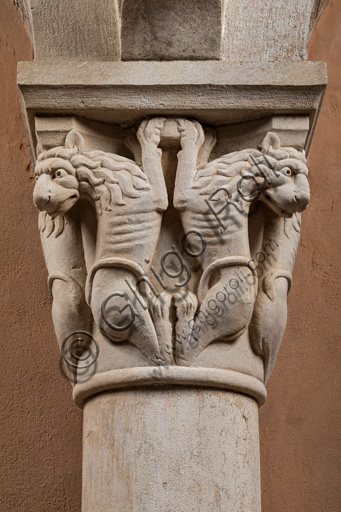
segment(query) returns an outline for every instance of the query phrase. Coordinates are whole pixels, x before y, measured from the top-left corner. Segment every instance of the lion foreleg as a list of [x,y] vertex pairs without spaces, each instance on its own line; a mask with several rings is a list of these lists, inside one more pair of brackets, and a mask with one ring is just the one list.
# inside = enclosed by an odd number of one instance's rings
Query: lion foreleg
[[161,138],[161,131],[165,122],[165,118],[154,118],[149,120],[144,120],[140,125],[137,132],[137,137],[141,147],[142,168],[147,176],[153,192],[153,196],[151,198],[158,210],[163,211],[167,209],[168,205],[168,195],[164,177],[161,158],[162,158],[162,151],[158,148]]

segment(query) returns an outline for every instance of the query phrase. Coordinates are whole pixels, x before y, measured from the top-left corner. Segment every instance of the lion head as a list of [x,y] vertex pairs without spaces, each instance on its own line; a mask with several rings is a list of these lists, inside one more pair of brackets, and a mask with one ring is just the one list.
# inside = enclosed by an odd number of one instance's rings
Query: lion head
[[148,178],[137,164],[128,158],[100,151],[84,152],[84,141],[80,134],[71,129],[65,140],[65,145],[41,152],[38,157],[35,169],[36,184],[33,195],[34,202],[38,209],[45,212],[53,218],[63,215],[73,207],[79,198],[83,197],[91,201],[95,207],[98,214],[101,215],[103,210],[111,211],[113,205],[125,205],[125,197],[135,198],[140,197],[140,190],[150,190]]
[[269,132],[263,141],[261,148],[265,161],[264,163],[267,171],[266,178],[263,170],[263,175],[265,178],[260,199],[277,214],[284,217],[289,217],[295,213],[301,213],[308,206],[310,199],[310,193],[308,179],[308,170],[306,162],[305,154],[289,147],[280,148],[280,141],[276,134]]
[[207,164],[198,170],[194,182],[194,188],[199,189],[200,195],[210,195],[211,200],[220,200],[216,190],[225,190],[236,195],[237,200],[243,199],[248,202],[256,200],[262,201],[276,213],[284,217],[289,217],[294,213],[300,213],[308,206],[310,197],[305,154],[289,147],[280,147],[280,139],[273,133],[269,131],[258,149],[251,148],[227,154]]

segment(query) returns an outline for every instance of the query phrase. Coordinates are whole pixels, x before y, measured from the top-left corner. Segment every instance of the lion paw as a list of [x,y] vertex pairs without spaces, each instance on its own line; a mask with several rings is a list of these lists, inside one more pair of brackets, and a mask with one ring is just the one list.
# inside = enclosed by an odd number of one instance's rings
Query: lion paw
[[196,295],[189,291],[180,293],[175,296],[175,303],[177,318],[178,318],[175,329],[175,357],[177,364],[187,364],[188,354],[191,348],[191,342],[193,335],[193,325],[192,325],[198,305],[198,301]]
[[150,306],[149,305],[151,315],[154,321],[157,321],[161,319],[169,320],[169,315],[172,296],[165,292],[162,292],[159,296],[152,299]]
[[203,129],[201,125],[196,120],[191,121],[184,119],[176,119],[178,127],[178,131],[180,132],[180,143],[183,150],[186,147],[192,147],[198,151],[203,144],[205,140],[205,134]]
[[173,331],[173,327],[170,318],[170,309],[172,300],[172,296],[165,292],[164,292],[152,300],[149,306],[151,316],[153,320],[155,329],[157,336],[160,349],[163,359],[164,357],[165,364],[170,364],[174,363],[173,356],[172,335]]
[[167,118],[157,117],[152,119],[142,121],[138,129],[137,133],[137,137],[142,147],[143,145],[151,144],[157,146],[159,145],[161,137],[161,131]]
[[178,320],[186,319],[187,320],[193,319],[198,306],[198,300],[195,294],[186,290],[185,292],[176,294],[175,296],[175,304],[177,316]]

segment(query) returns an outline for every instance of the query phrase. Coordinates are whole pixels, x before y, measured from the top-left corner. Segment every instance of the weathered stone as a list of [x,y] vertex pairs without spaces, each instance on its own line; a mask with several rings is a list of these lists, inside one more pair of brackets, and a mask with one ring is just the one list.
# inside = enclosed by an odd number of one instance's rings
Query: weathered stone
[[212,151],[211,158],[215,158],[223,154],[241,150],[245,147],[255,147],[259,146],[266,135],[269,131],[274,132],[279,136],[283,146],[290,146],[300,150],[305,149],[306,153],[309,148],[310,139],[307,134],[312,135],[313,131],[310,128],[310,121],[309,116],[296,116],[292,115],[288,116],[274,116],[243,123],[216,127],[217,139],[217,143]]
[[[307,60],[306,49],[311,30],[327,2],[318,0],[278,0],[274,3],[270,0],[190,0],[184,1],[140,0],[73,0],[72,9],[66,0],[31,0],[32,18],[29,22],[30,30],[33,22],[35,46],[35,60],[42,61],[52,58],[56,61],[67,60],[81,61],[140,60],[193,60],[220,59],[235,63],[288,61]],[[20,6],[25,14],[29,11],[27,0],[20,0]]]
[[221,46],[221,0],[176,0],[169,1],[151,0],[124,0],[122,11],[122,26],[121,30],[122,48],[122,60],[196,60],[219,59]]
[[84,409],[83,456],[86,463],[83,472],[83,512],[163,512],[167,511],[196,512],[201,511],[213,512],[233,511],[260,512],[260,490],[258,413],[256,401],[243,395],[216,390],[184,389],[170,389],[164,390],[149,388],[143,390],[101,394],[87,401]]
[[[263,381],[270,374],[286,323],[286,293],[290,287],[293,264],[299,238],[300,214],[309,203],[306,161],[303,153],[289,147],[281,147],[279,137],[269,131],[256,149],[243,149],[208,161],[216,140],[215,131],[183,118],[158,118],[141,121],[137,131],[130,129],[123,135],[137,162],[121,155],[95,150],[86,151],[82,134],[73,128],[66,136],[64,145],[51,148],[51,141],[60,138],[60,132],[42,130],[36,168],[35,203],[40,211],[40,229],[53,297],[53,318],[63,355],[75,373],[77,402],[100,390],[113,388],[126,378],[126,385],[169,384],[172,378],[176,384],[214,386],[232,388],[259,398],[259,387],[255,380]],[[90,359],[91,377],[80,362],[81,374],[72,347],[87,332],[84,352],[96,350],[96,360]],[[69,125],[78,126],[94,143],[100,138],[95,126],[71,118]],[[249,216],[254,206],[260,206],[262,216],[257,215],[258,225],[249,234]],[[176,169],[163,167],[163,163],[174,150],[177,155]],[[262,268],[269,255],[265,248],[272,240],[278,249]],[[57,119],[50,124],[65,130],[66,119]],[[167,368],[175,365],[187,368],[185,372],[169,372]],[[191,367],[223,370],[218,376],[215,371],[191,371]],[[236,371],[242,374],[238,381],[231,379]],[[152,370],[155,365],[166,367],[166,371]],[[268,323],[265,308],[271,310]],[[39,124],[50,126],[47,118]],[[257,254],[262,254],[260,270]],[[173,228],[164,228],[171,221]],[[122,368],[131,370],[123,375]]]
[[84,143],[84,149],[90,151],[95,145],[97,149],[113,153],[118,153],[124,156],[131,156],[131,153],[124,144],[121,129],[118,125],[110,125],[77,118],[72,116],[64,117],[44,117],[40,116],[35,118],[35,128],[37,139],[43,148],[48,149],[57,146],[62,146],[68,133],[72,130],[76,130],[83,137]]
[[140,122],[143,116],[161,115],[192,116],[201,122],[216,126],[239,123],[275,115],[309,115],[312,132],[326,86],[325,64],[309,62],[304,63],[252,64],[245,66],[231,65],[227,62],[171,62],[83,63],[76,65],[72,63],[61,63],[56,66],[45,63],[20,63],[18,81],[32,147],[36,146],[34,120],[35,115],[74,115],[113,124],[134,124]]
[[35,46],[35,61],[61,61],[65,60],[84,61],[106,61],[119,60],[121,51],[120,36],[120,0],[72,0],[72,3],[67,0],[30,0],[32,13]]
[[307,46],[312,26],[327,3],[319,0],[268,0],[224,0],[224,5],[221,58],[233,63],[261,62],[298,61],[307,59]]

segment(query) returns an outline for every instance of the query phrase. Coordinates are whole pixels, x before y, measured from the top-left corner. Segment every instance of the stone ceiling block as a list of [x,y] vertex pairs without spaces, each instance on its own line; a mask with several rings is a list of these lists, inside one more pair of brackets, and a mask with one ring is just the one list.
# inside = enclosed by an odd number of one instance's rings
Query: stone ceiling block
[[[235,63],[258,62],[296,61],[307,59],[307,43],[313,26],[326,5],[326,0],[256,0],[188,0],[184,2],[180,0],[73,0],[72,4],[66,0],[30,0],[35,46],[35,60],[64,60],[91,61],[140,60],[224,60]],[[29,13],[29,0],[19,0],[23,11]]]
[[71,0],[31,0],[31,6],[35,45],[35,60],[89,60],[93,61],[100,60],[107,61],[120,59],[120,0]]
[[221,35],[221,0],[175,0],[168,2],[157,0],[126,0],[123,2],[121,35],[122,41],[122,60],[158,60],[189,59],[200,60],[220,58]]
[[221,59],[231,62],[240,63],[265,61],[269,62],[284,61],[288,60],[292,61],[307,60],[307,46],[310,35],[311,25],[317,18],[320,12],[317,7],[321,2],[317,0],[229,0],[224,0],[223,24],[221,50]]

